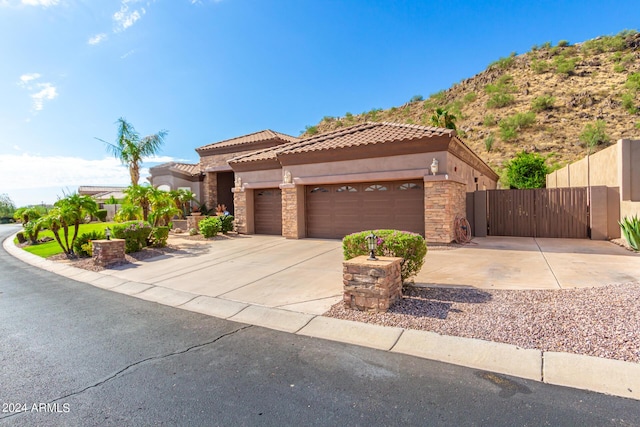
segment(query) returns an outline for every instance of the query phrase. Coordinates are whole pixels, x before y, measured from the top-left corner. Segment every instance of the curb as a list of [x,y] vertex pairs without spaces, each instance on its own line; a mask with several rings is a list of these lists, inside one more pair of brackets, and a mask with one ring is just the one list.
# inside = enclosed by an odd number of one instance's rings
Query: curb
[[564,386],[633,399],[640,400],[640,364],[636,363],[561,352],[545,352],[533,349],[524,349],[513,345],[475,339],[442,335],[432,332],[369,324],[244,303],[223,298],[198,295],[146,283],[133,282],[98,273],[87,271],[45,260],[13,245],[15,234],[3,240],[3,247],[11,255],[32,266],[104,289],[136,297],[161,304],[233,321],[306,336],[351,344],[503,374],[559,386]]

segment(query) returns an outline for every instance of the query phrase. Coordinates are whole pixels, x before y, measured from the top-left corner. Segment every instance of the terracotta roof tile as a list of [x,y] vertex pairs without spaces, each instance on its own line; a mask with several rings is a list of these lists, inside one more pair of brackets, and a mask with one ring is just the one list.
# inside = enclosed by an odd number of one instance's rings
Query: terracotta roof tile
[[195,149],[199,152],[217,148],[235,146],[271,140],[272,139],[279,139],[287,142],[298,141],[299,138],[267,129],[262,131],[238,137],[206,145]]
[[156,170],[164,168],[181,173],[192,176],[198,175],[200,172],[200,164],[192,164],[173,162],[170,162],[162,164],[150,168],[152,173],[154,169]]
[[256,161],[275,159],[280,154],[292,154],[349,147],[389,143],[397,141],[410,140],[436,136],[447,136],[452,137],[456,135],[455,131],[448,129],[427,126],[382,122],[367,122],[315,136],[263,150],[256,151],[245,155],[233,158],[229,163],[244,163]]
[[359,146],[363,146],[426,138],[437,136],[447,136],[451,137],[455,135],[455,130],[427,126],[381,122],[368,122],[363,124],[356,125],[324,134],[311,137],[301,141],[297,144],[281,149],[277,153],[290,154]]

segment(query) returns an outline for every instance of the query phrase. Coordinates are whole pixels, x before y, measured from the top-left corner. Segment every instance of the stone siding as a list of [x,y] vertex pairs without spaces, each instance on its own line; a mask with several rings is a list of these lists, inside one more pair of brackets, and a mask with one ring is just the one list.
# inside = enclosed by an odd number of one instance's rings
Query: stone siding
[[95,264],[105,266],[117,262],[125,260],[125,239],[114,239],[108,240],[104,239],[102,240],[93,240],[92,243],[93,260]]
[[235,228],[238,233],[244,234],[248,233],[247,220],[247,194],[244,189],[238,187],[233,188],[234,206],[234,216]]
[[205,204],[208,209],[215,208],[218,198],[217,179],[217,173],[213,172],[206,172],[203,182],[203,197],[201,202]]
[[301,224],[299,224],[298,217],[299,203],[302,203],[298,196],[299,194],[298,190],[294,184],[282,184],[280,185],[282,197],[282,235],[287,238],[291,238],[296,239],[302,237],[300,233],[300,228]]
[[445,179],[435,180],[426,180],[424,184],[425,198],[425,241],[435,243],[449,243],[455,240],[455,230],[454,225],[456,217],[466,217],[466,198],[465,185],[459,182]]
[[394,303],[402,298],[401,262],[403,258],[389,257],[378,257],[378,260],[368,260],[368,256],[360,256],[343,262],[343,278],[344,290],[343,299],[345,308],[363,311],[386,312]]

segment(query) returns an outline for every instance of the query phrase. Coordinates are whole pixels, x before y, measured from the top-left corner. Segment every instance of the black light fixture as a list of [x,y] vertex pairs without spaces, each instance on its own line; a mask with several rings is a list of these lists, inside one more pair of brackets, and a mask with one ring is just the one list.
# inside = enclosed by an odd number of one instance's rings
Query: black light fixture
[[366,260],[374,261],[378,260],[375,255],[375,251],[377,244],[377,236],[371,232],[367,237],[366,236],[367,246],[370,252],[369,258]]
[[110,240],[111,236],[111,231],[109,227],[106,227],[105,231],[106,239],[106,240]]

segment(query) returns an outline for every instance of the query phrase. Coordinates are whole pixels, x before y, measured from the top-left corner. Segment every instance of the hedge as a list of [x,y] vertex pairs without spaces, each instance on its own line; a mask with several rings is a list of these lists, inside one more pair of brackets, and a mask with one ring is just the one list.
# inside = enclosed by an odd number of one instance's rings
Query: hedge
[[387,229],[383,230],[363,231],[345,236],[342,243],[344,258],[346,260],[362,255],[368,255],[370,252],[367,246],[366,238],[372,231],[377,237],[377,244],[376,255],[404,258],[403,259],[401,270],[401,275],[403,283],[418,273],[424,264],[424,259],[427,253],[427,246],[425,240],[421,235],[411,232]]
[[140,251],[144,247],[147,245],[147,240],[151,233],[152,227],[148,222],[142,221],[130,221],[120,224],[113,225],[113,237],[121,239],[125,239],[125,252],[128,253]]

